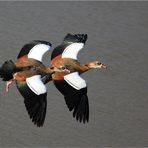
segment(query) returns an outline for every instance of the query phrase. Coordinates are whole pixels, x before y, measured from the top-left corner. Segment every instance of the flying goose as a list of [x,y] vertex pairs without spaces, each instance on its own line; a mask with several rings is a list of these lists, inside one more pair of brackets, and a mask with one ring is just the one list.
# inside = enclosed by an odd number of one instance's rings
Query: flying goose
[[87,39],[87,34],[74,34],[76,35],[71,34],[67,34],[64,39],[62,43],[53,50],[51,57],[51,63],[52,67],[55,67],[66,71],[60,72],[56,72],[52,74],[52,79],[56,87],[64,96],[67,105],[69,109],[69,111],[73,111],[73,117],[75,117],[77,121],[83,121],[83,123],[88,122],[89,120],[89,105],[87,93],[87,86],[86,81],[79,75],[93,68],[106,68],[106,66],[99,61],[95,61],[84,64],[79,63],[79,62],[77,58],[78,53],[84,46]]
[[87,88],[86,81],[79,75],[93,68],[106,68],[106,66],[99,61],[90,62],[85,64],[81,64],[78,62],[77,55],[79,51],[83,48],[87,39],[87,35],[81,34],[71,35],[73,34],[67,34],[64,39],[61,45],[57,46],[53,51],[51,57],[51,67],[49,68],[43,65],[42,58],[45,53],[50,50],[51,46],[50,42],[42,41],[34,41],[23,46],[18,56],[15,64],[10,60],[5,62],[0,69],[0,75],[6,83],[6,91],[8,91],[10,86],[14,80],[19,91],[24,98],[24,102],[29,115],[33,123],[39,127],[43,126],[45,118],[46,113],[47,101],[47,92],[45,84],[52,80],[57,88],[64,96],[67,105],[70,111],[73,111],[73,116],[79,121],[84,123],[89,121],[89,106],[87,94]]
[[43,126],[44,121],[45,119],[47,103],[47,92],[46,87],[44,84],[51,80],[51,74],[55,71],[61,71],[53,67],[52,68],[52,69],[45,66],[42,62],[43,55],[48,51],[49,51],[51,47],[51,43],[45,41],[41,41],[37,40],[24,45],[19,54],[15,63],[11,60],[5,62],[0,69],[0,75],[2,79],[3,77],[3,81],[6,81],[6,91],[8,92],[10,86],[14,80],[19,91],[24,98],[24,102],[29,115],[32,120],[32,122],[38,126]]

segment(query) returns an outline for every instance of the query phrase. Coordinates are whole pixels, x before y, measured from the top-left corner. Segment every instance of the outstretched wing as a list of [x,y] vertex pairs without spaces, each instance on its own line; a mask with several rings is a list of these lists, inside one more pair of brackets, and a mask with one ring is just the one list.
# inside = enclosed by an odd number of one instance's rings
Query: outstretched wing
[[51,56],[51,60],[58,56],[58,55],[62,55],[62,58],[69,58],[77,60],[77,56],[79,51],[83,48],[87,39],[87,34],[77,34],[73,35],[71,34],[67,34],[64,39],[63,43],[55,48],[53,51]]
[[49,49],[50,51],[51,45],[52,44],[46,41],[42,41],[36,40],[34,41],[29,43],[25,45],[24,45],[19,54],[17,58],[19,59],[20,58],[26,55],[28,55],[28,58],[32,58],[41,62],[42,62],[42,58],[46,51],[47,52]]
[[85,80],[82,79],[77,72],[75,72],[70,74],[69,74],[65,76],[63,80],[54,80],[54,83],[57,89],[63,94],[67,105],[69,109],[69,111],[73,111],[73,117],[75,117],[77,121],[83,121],[83,123],[88,122],[89,118],[89,104],[87,94],[87,88]]
[[36,75],[31,77],[30,77],[25,80],[27,81],[18,81],[17,79],[16,84],[18,89],[21,94],[24,98],[24,102],[29,115],[32,120],[32,122],[38,126],[38,127],[43,126],[46,114],[47,102],[47,93],[45,85],[43,84],[41,80],[41,76],[40,75]]
[[[35,75],[31,77],[26,78],[26,81],[22,81],[16,80],[16,84],[19,91],[24,98],[24,102],[29,115],[32,120],[32,122],[38,126],[43,126],[46,114],[47,100],[47,94],[46,87],[44,84],[51,80],[51,76],[50,74],[48,75]],[[36,64],[36,63],[41,62],[42,62],[42,58],[45,53],[50,50],[51,46],[51,43],[44,41],[37,40],[24,45],[19,54],[17,58],[16,65],[19,67],[25,67]],[[26,60],[26,58],[31,59],[35,59],[33,60]]]

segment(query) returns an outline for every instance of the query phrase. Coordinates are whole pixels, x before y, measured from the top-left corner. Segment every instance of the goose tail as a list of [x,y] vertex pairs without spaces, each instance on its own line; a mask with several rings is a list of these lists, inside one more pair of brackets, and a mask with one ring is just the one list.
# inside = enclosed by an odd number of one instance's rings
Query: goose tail
[[8,81],[12,79],[13,78],[13,74],[14,74],[16,70],[16,66],[14,62],[11,60],[7,60],[9,61],[5,61],[0,68],[0,77],[1,77],[3,81]]

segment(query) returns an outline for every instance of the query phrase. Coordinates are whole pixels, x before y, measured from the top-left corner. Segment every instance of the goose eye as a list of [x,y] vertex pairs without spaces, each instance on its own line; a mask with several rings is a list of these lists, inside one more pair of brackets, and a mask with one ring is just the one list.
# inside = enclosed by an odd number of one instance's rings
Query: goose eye
[[63,65],[61,68],[61,70],[65,70],[66,69]]
[[101,65],[101,62],[98,62],[95,64],[100,65]]
[[49,68],[52,70],[55,68],[53,67]]

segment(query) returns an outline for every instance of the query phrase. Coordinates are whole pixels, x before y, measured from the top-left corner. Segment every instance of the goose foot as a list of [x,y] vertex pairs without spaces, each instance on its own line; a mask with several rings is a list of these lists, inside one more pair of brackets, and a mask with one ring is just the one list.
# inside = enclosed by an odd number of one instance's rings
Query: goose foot
[[10,87],[15,79],[15,77],[17,74],[16,72],[13,76],[13,79],[10,80],[6,82],[6,92],[8,92]]
[[6,92],[10,91],[9,90],[9,88],[13,82],[13,78],[12,80],[6,82]]

